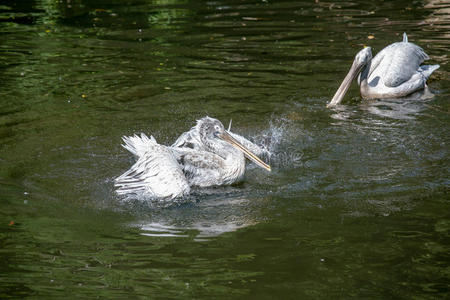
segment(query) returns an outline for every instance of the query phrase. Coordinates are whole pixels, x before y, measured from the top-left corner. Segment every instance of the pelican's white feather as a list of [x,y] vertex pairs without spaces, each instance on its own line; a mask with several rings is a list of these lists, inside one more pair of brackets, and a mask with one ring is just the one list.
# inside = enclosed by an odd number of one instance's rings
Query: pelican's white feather
[[231,153],[224,158],[212,152],[195,150],[188,148],[174,148],[174,152],[176,152],[179,162],[183,167],[184,173],[188,181],[191,186],[207,187],[209,186],[228,185],[236,182],[242,179],[245,171],[245,158],[243,154],[230,148]]
[[406,42],[399,42],[390,45],[382,50],[374,59],[376,61],[378,56],[382,58],[381,62],[376,68],[381,71],[370,72],[371,74],[368,81],[370,81],[376,76],[382,76],[384,84],[388,87],[396,87],[408,81],[418,70],[421,63],[425,60],[429,59],[428,55],[418,46],[414,44]]
[[146,152],[153,147],[157,143],[153,136],[149,137],[143,133],[141,133],[141,136],[136,135],[136,134],[132,136],[126,136],[122,137],[123,140],[125,144],[121,145],[129,151],[134,155],[138,157],[140,157]]
[[158,144],[152,136],[149,139],[144,133],[140,136],[124,137],[123,139],[126,144],[122,146],[138,157],[137,162],[127,171],[115,180],[118,195],[133,194],[146,197],[165,198],[173,199],[173,198],[189,194],[190,188],[181,168],[173,152],[168,147]]

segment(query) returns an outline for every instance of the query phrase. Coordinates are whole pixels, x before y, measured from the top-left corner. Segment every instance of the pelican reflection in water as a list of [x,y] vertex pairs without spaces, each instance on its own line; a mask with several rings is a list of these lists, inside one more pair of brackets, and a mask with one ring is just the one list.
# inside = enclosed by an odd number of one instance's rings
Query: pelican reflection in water
[[125,143],[123,147],[138,157],[136,163],[127,171],[115,180],[118,195],[132,194],[152,198],[166,198],[171,199],[189,194],[191,186],[204,187],[224,185],[230,185],[242,179],[245,171],[245,157],[270,172],[270,166],[263,162],[257,155],[269,154],[268,150],[254,144],[243,137],[226,130],[219,120],[205,116],[189,131],[182,134],[172,146],[166,146],[158,144],[152,135],[149,139],[144,133],[140,136],[122,137]]
[[358,80],[361,96],[366,99],[398,98],[407,96],[426,87],[426,81],[431,74],[440,67],[437,65],[420,65],[423,61],[429,59],[428,55],[418,46],[409,42],[406,33],[403,33],[403,42],[396,42],[384,48],[372,59],[371,47],[367,47],[361,50],[356,56],[350,70],[327,107],[331,107],[340,103],[343,99],[354,78],[359,74]]

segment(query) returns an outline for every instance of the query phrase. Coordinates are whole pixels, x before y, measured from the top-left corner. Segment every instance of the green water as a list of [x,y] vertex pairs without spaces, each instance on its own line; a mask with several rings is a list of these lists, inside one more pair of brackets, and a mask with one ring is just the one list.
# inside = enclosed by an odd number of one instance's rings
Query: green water
[[[6,0],[0,4],[0,298],[52,298],[249,299],[440,299],[448,297],[450,280],[449,129],[449,97],[450,1],[243,1],[135,0],[125,1],[16,1]],[[142,132],[153,135],[161,144],[169,144],[206,114],[227,123],[233,118],[233,131],[260,141],[269,140],[275,153],[270,174],[250,164],[243,184],[194,191],[188,203],[160,209],[138,201],[123,202],[114,192],[113,180],[133,164],[133,158],[121,145],[121,136]],[[348,70],[356,51],[369,44],[375,53],[388,44],[400,40],[403,31],[429,54],[432,63],[442,65],[429,80],[429,94],[421,100],[360,101],[356,83],[347,95],[345,105],[331,111],[325,107]]]

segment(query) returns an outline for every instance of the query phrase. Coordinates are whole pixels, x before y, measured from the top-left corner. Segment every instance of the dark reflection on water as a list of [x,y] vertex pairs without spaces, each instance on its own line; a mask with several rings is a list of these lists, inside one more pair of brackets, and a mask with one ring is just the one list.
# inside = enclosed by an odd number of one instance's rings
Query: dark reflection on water
[[[450,12],[449,1],[348,1],[127,1],[5,1],[0,4],[0,197],[0,298],[34,296],[45,298],[73,295],[79,297],[228,298],[232,297],[277,298],[443,298],[448,294],[449,174],[449,75],[448,64]],[[133,158],[120,146],[121,136],[141,132],[154,135],[160,143],[168,144],[205,114],[227,123],[232,117],[234,131],[257,140],[273,142],[275,153],[270,162],[274,169],[270,174],[250,165],[243,184],[194,191],[186,203],[159,209],[148,203],[122,201],[114,194],[113,180],[133,163]],[[343,106],[330,110],[325,108],[351,64],[354,54],[364,45],[370,45],[377,52],[394,41],[400,41],[403,31],[429,54],[432,62],[442,65],[429,82],[429,91],[406,99],[361,102],[354,84]]]

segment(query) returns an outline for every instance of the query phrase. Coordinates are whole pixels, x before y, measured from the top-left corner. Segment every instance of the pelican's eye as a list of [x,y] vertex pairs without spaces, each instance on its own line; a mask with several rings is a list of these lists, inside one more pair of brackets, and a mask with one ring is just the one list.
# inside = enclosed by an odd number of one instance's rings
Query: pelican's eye
[[219,125],[215,125],[214,128],[214,134],[216,135],[220,134],[222,130],[221,129]]

